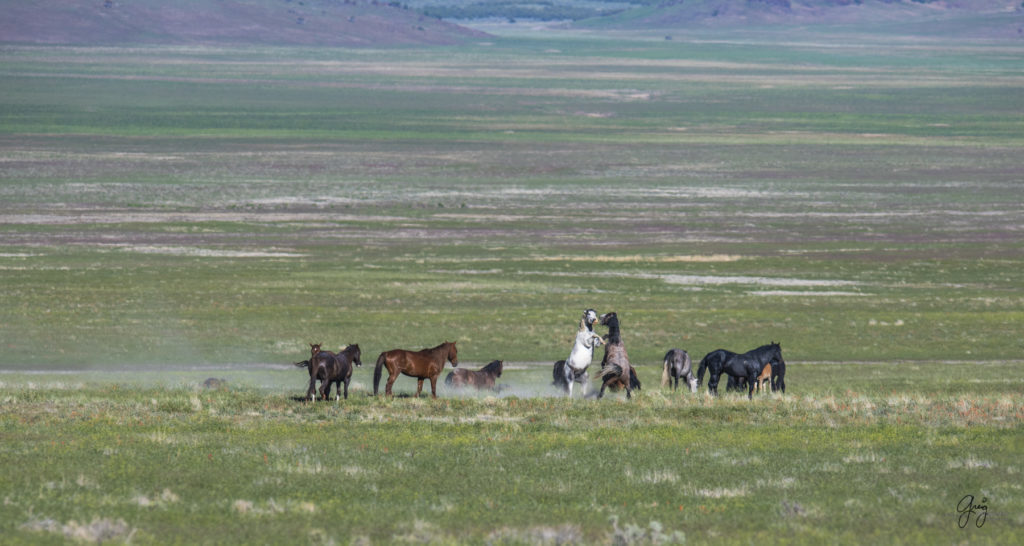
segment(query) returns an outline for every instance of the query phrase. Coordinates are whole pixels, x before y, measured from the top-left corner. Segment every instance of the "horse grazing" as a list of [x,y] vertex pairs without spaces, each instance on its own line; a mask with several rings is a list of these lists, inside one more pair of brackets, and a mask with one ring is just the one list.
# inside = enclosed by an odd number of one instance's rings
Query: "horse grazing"
[[320,381],[320,399],[328,400],[332,384],[336,384],[336,399],[341,399],[342,383],[344,383],[344,399],[348,398],[348,389],[352,374],[353,366],[361,366],[361,351],[357,343],[345,347],[337,354],[324,350],[318,350],[308,362],[310,382],[306,397],[312,401],[315,399],[316,381]]
[[771,364],[772,390],[784,390],[785,363],[781,354],[781,346],[777,343],[773,342],[742,354],[737,354],[723,349],[719,349],[708,354],[702,359],[698,371],[698,384],[702,383],[705,370],[710,372],[708,391],[717,396],[717,387],[721,374],[726,373],[738,380],[747,379],[748,398],[752,398],[752,392],[758,376],[762,374],[766,365]]
[[583,313],[573,347],[568,358],[554,363],[553,372],[553,385],[560,389],[571,397],[574,383],[581,384],[585,394],[588,384],[588,378],[586,371],[592,361],[594,347],[602,343],[602,338],[593,331],[593,326],[598,318],[596,311],[592,309],[586,309]]
[[691,392],[697,392],[697,379],[692,372],[691,359],[687,351],[680,349],[670,349],[663,358],[663,370],[661,386],[665,388],[674,378],[673,390],[677,390],[680,378],[683,378],[689,384]]
[[595,375],[603,382],[597,398],[602,398],[606,388],[616,389],[625,387],[627,399],[631,398],[631,394],[634,389],[640,390],[641,386],[634,369],[631,365],[621,336],[619,321],[615,312],[610,312],[600,316],[600,324],[609,327],[609,332],[606,338],[605,350],[601,370]]
[[486,389],[495,389],[495,379],[501,376],[503,368],[503,361],[499,360],[495,360],[478,370],[474,371],[460,368],[452,370],[446,377],[445,384],[449,387],[457,387],[472,386],[479,390]]
[[385,395],[392,396],[392,386],[401,373],[418,379],[416,395],[418,397],[422,390],[424,380],[429,378],[431,383],[432,397],[436,399],[436,382],[443,369],[445,362],[450,361],[453,366],[458,366],[456,343],[447,341],[436,347],[414,351],[395,349],[381,353],[377,359],[374,374],[374,396],[377,396],[383,367],[387,368],[389,375],[385,388]]

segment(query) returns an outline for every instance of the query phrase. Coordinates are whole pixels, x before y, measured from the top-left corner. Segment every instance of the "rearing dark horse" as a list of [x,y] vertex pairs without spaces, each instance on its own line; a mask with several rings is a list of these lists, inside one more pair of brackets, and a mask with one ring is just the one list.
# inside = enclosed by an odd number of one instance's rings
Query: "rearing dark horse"
[[615,312],[610,312],[600,316],[600,324],[608,327],[609,331],[606,337],[605,350],[601,369],[596,376],[602,380],[602,386],[596,398],[602,398],[606,388],[625,388],[627,399],[631,398],[632,391],[641,389],[641,385],[636,373],[629,360],[621,335],[620,323]]
[[436,398],[436,383],[446,361],[450,361],[454,367],[458,365],[456,342],[446,342],[436,347],[415,351],[396,349],[381,353],[377,359],[374,374],[374,395],[378,395],[379,385],[382,374],[382,369],[386,367],[389,374],[385,388],[385,395],[392,396],[392,385],[401,373],[418,379],[416,396],[420,396],[425,378],[431,380],[432,397]]
[[773,342],[742,354],[738,354],[722,349],[715,350],[707,354],[701,361],[697,375],[697,385],[702,384],[705,370],[710,373],[708,388],[710,393],[717,395],[717,389],[721,374],[725,373],[738,379],[748,379],[748,398],[752,399],[752,395],[757,376],[761,373],[765,365],[770,364],[772,368],[772,390],[785,392],[785,362],[782,356],[780,344]]

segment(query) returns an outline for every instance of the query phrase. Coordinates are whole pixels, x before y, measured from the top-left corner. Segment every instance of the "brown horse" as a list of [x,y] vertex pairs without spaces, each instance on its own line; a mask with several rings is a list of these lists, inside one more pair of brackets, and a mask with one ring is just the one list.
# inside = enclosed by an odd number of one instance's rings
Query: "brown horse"
[[756,390],[761,391],[764,384],[766,381],[770,385],[772,370],[771,364],[766,364],[764,368],[761,372],[756,379]]
[[445,382],[448,387],[455,387],[474,386],[477,390],[488,389],[495,389],[495,382],[496,378],[500,377],[503,369],[503,361],[499,360],[495,360],[477,371],[462,369],[453,369],[446,377]]
[[424,380],[429,378],[431,382],[432,397],[436,399],[436,382],[443,369],[445,362],[450,361],[453,366],[458,366],[456,343],[447,341],[436,347],[415,351],[399,349],[390,350],[380,354],[377,360],[374,375],[374,395],[377,396],[383,367],[387,368],[389,375],[385,388],[385,395],[392,396],[392,385],[401,373],[418,379],[416,395],[418,397],[422,390]]
[[308,362],[310,381],[307,397],[312,401],[316,390],[316,380],[321,381],[320,390],[320,399],[328,400],[332,384],[337,385],[337,391],[336,398],[340,398],[342,389],[342,383],[344,383],[344,398],[347,399],[349,384],[351,380],[353,365],[361,366],[361,353],[358,343],[344,347],[338,354],[323,350],[319,350]]
[[639,390],[641,386],[635,370],[630,363],[622,338],[619,321],[615,312],[610,312],[600,316],[600,324],[609,327],[609,332],[605,339],[605,352],[601,369],[596,376],[602,383],[601,389],[596,396],[601,399],[607,387],[613,390],[625,388],[627,399],[631,398],[632,390]]

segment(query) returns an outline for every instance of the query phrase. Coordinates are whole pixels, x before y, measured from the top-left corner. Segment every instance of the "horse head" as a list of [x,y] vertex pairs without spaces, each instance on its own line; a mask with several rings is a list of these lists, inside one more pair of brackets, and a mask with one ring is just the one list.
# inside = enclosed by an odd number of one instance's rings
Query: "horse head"
[[311,350],[311,358],[316,356],[317,354],[321,352],[321,347],[322,343],[317,343],[315,344],[310,344]]
[[604,314],[600,316],[600,324],[606,326],[610,326],[613,322],[617,322],[617,316],[615,312],[610,312]]
[[454,367],[459,365],[458,360],[456,344],[458,342],[450,342],[446,341],[445,343],[448,347],[447,361],[448,359]]
[[348,352],[352,355],[352,362],[357,366],[362,366],[361,361],[361,351],[357,343],[346,347],[344,350]]
[[781,344],[777,342],[772,341],[769,345],[769,349],[771,357],[771,362],[769,363],[776,365],[780,364],[784,366],[785,362],[782,356],[781,349]]
[[593,329],[593,325],[598,319],[597,312],[593,309],[586,309],[583,314],[583,322],[586,327],[591,330]]

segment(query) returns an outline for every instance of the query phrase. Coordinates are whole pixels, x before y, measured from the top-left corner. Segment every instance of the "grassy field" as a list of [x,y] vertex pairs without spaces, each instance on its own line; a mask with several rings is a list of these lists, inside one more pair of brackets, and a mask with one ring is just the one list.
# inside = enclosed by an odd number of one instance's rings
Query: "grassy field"
[[[789,39],[752,35],[507,37],[453,50],[4,47],[0,62],[0,397],[1,529],[6,541],[123,540],[134,542],[565,542],[751,541],[1008,543],[1022,532],[1020,478],[1024,255],[1022,50],[1012,45],[847,34]],[[456,339],[464,366],[505,359],[513,397],[376,400],[366,397],[368,370],[360,369],[356,396],[342,404],[302,405],[303,373],[287,366],[307,355],[308,343],[360,343],[367,363],[386,348],[431,346]],[[616,311],[646,389],[635,403],[560,400],[549,395],[549,363],[567,356],[581,310]],[[673,346],[699,357],[714,348],[748,349],[778,340],[790,365],[786,396],[711,399],[658,392],[659,358]],[[991,513],[984,527],[956,528],[956,502],[966,494],[986,495]],[[211,375],[229,379],[224,392],[196,388]]]
[[[219,370],[231,387],[212,391],[198,387],[205,373],[84,373],[67,377],[8,374],[0,378],[4,443],[0,453],[5,510],[0,520],[6,543],[61,541],[68,538],[156,543],[541,543],[862,543],[866,542],[1009,544],[1024,526],[1020,462],[1023,380],[1021,365],[925,363],[793,364],[789,372],[794,386],[785,396],[765,394],[751,402],[733,393],[719,398],[659,390],[655,368],[640,369],[646,389],[632,402],[618,395],[600,402],[553,397],[546,365],[507,370],[501,381],[529,396],[458,395],[445,391],[438,401],[408,398],[413,380],[398,381],[399,396],[392,400],[369,397],[369,370],[357,370],[355,388],[347,401],[310,404],[294,400],[305,392],[302,370]],[[958,528],[957,504],[967,494],[986,499],[987,521]]]

